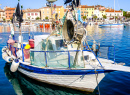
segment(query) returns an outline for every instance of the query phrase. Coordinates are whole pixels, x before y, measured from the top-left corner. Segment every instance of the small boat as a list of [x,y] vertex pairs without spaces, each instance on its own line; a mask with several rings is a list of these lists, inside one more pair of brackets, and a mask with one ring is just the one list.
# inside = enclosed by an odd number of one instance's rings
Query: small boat
[[[97,54],[99,50],[100,47],[113,47],[115,51],[114,46],[105,46],[97,45],[95,41],[93,43],[92,48],[89,46],[86,40],[86,36],[87,32],[83,25],[80,21],[73,19],[68,18],[68,14],[72,14],[71,11],[67,11],[64,17],[65,18],[63,22],[63,30],[62,32],[54,31],[50,34],[42,35],[36,35],[35,34],[34,39],[29,39],[29,41],[27,42],[22,42],[23,38],[21,34],[19,37],[19,41],[15,41],[14,39],[9,39],[7,42],[7,46],[3,47],[2,52],[2,57],[6,62],[11,63],[12,63],[10,69],[12,72],[16,72],[16,71],[20,72],[28,77],[38,81],[43,82],[50,84],[66,87],[83,91],[92,92],[93,92],[99,82],[103,79],[106,74],[115,71],[121,71],[130,72],[130,67],[119,65],[115,62],[115,55],[114,57],[114,61],[107,59],[102,58],[98,58]],[[109,56],[109,51],[108,54]],[[98,78],[97,76],[98,73]]]
[[115,28],[119,28],[125,26],[122,24],[100,24],[99,27],[106,27]]

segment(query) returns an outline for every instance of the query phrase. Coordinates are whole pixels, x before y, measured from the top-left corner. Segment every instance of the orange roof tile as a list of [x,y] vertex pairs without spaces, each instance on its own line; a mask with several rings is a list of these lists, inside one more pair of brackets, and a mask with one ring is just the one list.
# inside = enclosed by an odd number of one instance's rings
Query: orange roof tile
[[81,5],[81,8],[94,8],[94,6],[93,6]]
[[0,9],[0,12],[4,12],[4,10]]
[[23,12],[40,12],[40,10],[38,9],[28,9]]
[[8,9],[4,9],[7,10],[15,10],[15,8],[6,8]]
[[[105,12],[114,12],[114,9],[106,9]],[[119,10],[120,11],[115,10],[115,12],[123,12]]]

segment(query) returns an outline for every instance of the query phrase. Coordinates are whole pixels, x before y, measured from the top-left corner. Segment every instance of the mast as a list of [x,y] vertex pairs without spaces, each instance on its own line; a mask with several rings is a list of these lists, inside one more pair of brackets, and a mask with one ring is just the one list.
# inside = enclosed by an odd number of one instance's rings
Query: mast
[[115,0],[114,1],[114,24],[115,22]]

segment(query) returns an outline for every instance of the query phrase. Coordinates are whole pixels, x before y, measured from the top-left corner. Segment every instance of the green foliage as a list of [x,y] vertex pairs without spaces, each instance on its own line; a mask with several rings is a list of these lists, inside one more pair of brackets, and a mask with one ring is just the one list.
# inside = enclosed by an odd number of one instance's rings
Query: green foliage
[[126,14],[126,17],[129,18],[130,18],[130,13]]
[[103,15],[103,18],[106,19],[107,18],[106,15]]
[[5,18],[3,18],[4,23],[5,22]]
[[126,16],[127,12],[125,11],[123,11],[123,16]]
[[39,20],[41,18],[37,17],[36,20]]
[[97,19],[97,16],[93,16],[93,19]]
[[30,20],[30,17],[27,18]]
[[47,21],[48,17],[48,16],[46,16],[45,18]]
[[121,9],[119,10],[123,11],[123,9]]
[[83,20],[84,20],[88,17],[85,16],[83,16]]
[[11,22],[13,18],[14,17],[10,17]]

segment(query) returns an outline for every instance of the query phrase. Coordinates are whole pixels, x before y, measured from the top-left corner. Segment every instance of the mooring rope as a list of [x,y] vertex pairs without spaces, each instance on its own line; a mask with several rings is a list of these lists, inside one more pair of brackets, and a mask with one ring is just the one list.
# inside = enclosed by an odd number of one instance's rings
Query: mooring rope
[[96,67],[95,69],[95,73],[96,79],[98,90],[99,95],[100,95],[100,92],[98,82],[98,72],[96,71]]

